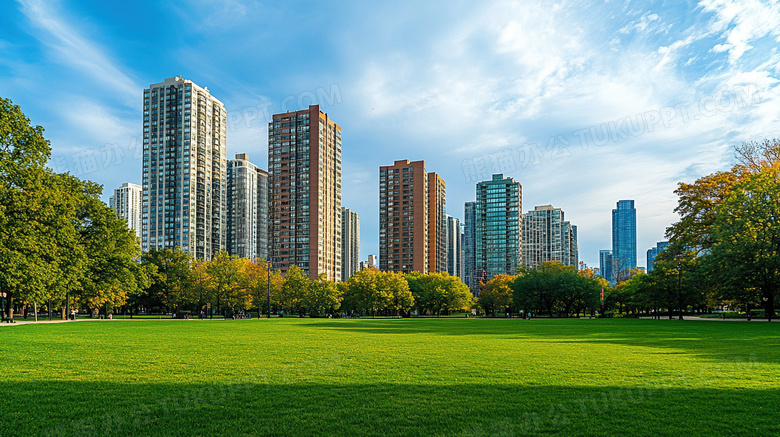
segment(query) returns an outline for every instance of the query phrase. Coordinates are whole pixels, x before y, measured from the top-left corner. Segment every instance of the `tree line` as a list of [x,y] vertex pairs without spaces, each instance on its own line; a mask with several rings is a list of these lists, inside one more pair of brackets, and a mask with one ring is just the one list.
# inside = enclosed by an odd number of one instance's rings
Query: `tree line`
[[180,249],[154,249],[143,255],[140,260],[152,273],[149,287],[132,296],[128,301],[129,307],[151,313],[194,312],[210,317],[214,314],[227,315],[246,313],[291,315],[317,317],[351,315],[409,316],[415,314],[439,314],[443,312],[469,310],[472,304],[471,293],[459,279],[446,273],[412,274],[407,275],[370,269],[358,271],[345,282],[329,281],[323,273],[312,281],[299,266],[290,266],[286,272],[270,270],[264,259],[257,263],[221,252],[210,261],[193,260]]
[[718,172],[702,177],[691,183],[679,183],[676,193],[680,199],[675,210],[680,219],[666,230],[669,246],[658,255],[651,273],[632,272],[631,278],[620,282],[609,293],[608,304],[617,310],[631,314],[651,313],[672,315],[687,311],[702,313],[725,308],[738,309],[749,314],[752,309],[759,309],[768,320],[775,317],[780,279],[780,141],[774,139],[745,143],[735,148],[736,164],[730,170]]
[[592,314],[601,310],[601,293],[608,284],[606,280],[597,276],[590,270],[577,271],[576,267],[565,265],[559,262],[542,262],[534,269],[520,268],[516,275],[497,275],[482,285],[478,304],[485,313],[491,315],[502,315],[518,313],[523,316],[529,313],[536,315],[546,315],[552,317],[565,317]]
[[9,100],[0,98],[0,294],[4,299],[3,318],[12,317],[15,308],[46,303],[49,308],[58,307],[60,302],[76,299],[84,305],[92,307],[124,300],[132,293],[146,286],[147,276],[135,259],[139,254],[136,236],[114,212],[99,199],[102,188],[93,182],[83,181],[67,173],[58,174],[45,166],[51,155],[50,143],[44,138],[42,126],[33,127],[20,108]]

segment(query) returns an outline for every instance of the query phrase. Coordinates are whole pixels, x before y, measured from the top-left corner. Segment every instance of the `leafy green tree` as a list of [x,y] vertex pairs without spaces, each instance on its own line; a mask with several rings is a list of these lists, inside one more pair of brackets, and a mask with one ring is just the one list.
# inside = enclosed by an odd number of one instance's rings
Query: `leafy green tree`
[[540,264],[534,269],[522,269],[520,274],[512,284],[514,302],[517,307],[539,313],[546,313],[551,316],[558,314],[567,315],[587,309],[596,309],[600,298],[601,284],[599,280],[578,274],[574,266],[568,266],[558,262],[545,262]]
[[380,291],[380,295],[384,297],[384,308],[391,314],[400,315],[403,313],[408,313],[414,304],[414,298],[411,292],[407,281],[403,274],[394,272],[379,272],[377,283],[377,287]]
[[319,275],[316,280],[311,282],[308,287],[308,291],[304,297],[303,302],[303,306],[308,310],[310,317],[317,317],[328,314],[334,314],[340,308],[342,299],[341,292],[335,282],[327,280],[327,276],[324,273]]
[[93,190],[94,195],[87,195],[84,204],[84,217],[78,229],[86,252],[89,256],[85,260],[79,300],[93,310],[93,315],[101,308],[118,307],[125,304],[129,296],[140,290],[149,283],[145,275],[146,271],[137,261],[140,255],[140,248],[135,233],[127,227],[126,222],[117,216],[115,212],[98,199],[99,188],[95,186]]
[[147,282],[146,270],[134,262],[139,253],[136,238],[108,207],[99,200],[102,188],[91,182],[84,182],[68,174],[57,174],[43,166],[51,155],[41,127],[32,127],[20,108],[6,99],[0,99],[0,266],[0,290],[8,296],[4,315],[13,316],[14,300],[37,303],[45,300],[51,310],[70,297],[93,309],[119,306]]
[[247,287],[251,295],[253,307],[258,310],[258,318],[264,311],[268,312],[269,300],[274,305],[278,307],[278,297],[280,294],[284,279],[278,270],[270,272],[270,289],[269,286],[269,264],[265,259],[258,263],[249,263],[247,266],[247,279],[249,282]]
[[145,293],[137,296],[133,301],[143,306],[149,311],[162,311],[167,313],[180,307],[189,300],[187,294],[191,287],[190,283],[191,277],[190,268],[193,259],[180,248],[151,249],[141,256],[141,263],[148,265],[153,265],[151,281]]
[[418,313],[423,314],[432,314],[441,315],[442,311],[462,309],[469,307],[473,301],[473,296],[466,285],[457,277],[452,276],[445,272],[434,272],[426,274],[414,272],[405,276],[414,300]]
[[284,281],[279,294],[278,301],[279,306],[289,313],[294,314],[298,314],[302,317],[305,313],[305,300],[308,295],[311,282],[307,275],[296,265],[291,265],[284,276]]
[[9,100],[0,98],[0,266],[0,291],[7,295],[6,306],[3,310],[3,317],[13,318],[14,301],[56,301],[64,297],[68,289],[60,284],[72,284],[80,271],[81,251],[73,224],[80,199],[78,190],[71,190],[71,183],[75,178],[55,174],[50,170],[43,167],[50,156],[50,145],[43,135],[43,128],[39,126],[33,127],[20,108]]
[[[771,290],[775,287],[765,280],[762,288],[754,284],[760,281],[747,265],[745,258],[737,259],[737,255],[750,258],[748,247],[757,250],[755,261],[769,276],[772,269],[758,253],[765,253],[771,241],[776,218],[771,199],[761,201],[761,195],[771,195],[780,172],[780,141],[774,140],[745,143],[736,148],[737,164],[729,171],[717,173],[703,177],[690,184],[681,183],[675,192],[680,197],[677,211],[681,219],[666,230],[671,244],[665,252],[668,257],[681,256],[691,264],[684,272],[684,281],[697,288],[693,305],[697,308],[713,307],[725,301],[737,302],[741,305],[762,304],[770,316],[774,314],[777,293]],[[693,297],[693,293],[683,293]],[[760,233],[756,231],[763,225]]]
[[187,297],[187,303],[195,308],[198,315],[202,312],[207,315],[209,309],[208,305],[211,301],[212,290],[216,288],[213,279],[207,272],[208,263],[201,259],[194,259],[190,268],[188,283],[190,287]]
[[380,288],[379,279],[382,273],[376,269],[365,269],[357,272],[351,276],[345,284],[343,306],[347,311],[368,312],[373,315],[384,306],[388,298]]
[[442,292],[441,304],[439,308],[439,313],[442,309],[447,312],[466,310],[470,308],[474,302],[473,296],[468,287],[461,281],[459,277],[453,276],[446,272],[437,272],[428,274],[434,276],[439,285],[437,286]]
[[496,275],[485,284],[480,291],[478,302],[481,308],[488,314],[496,315],[499,311],[500,313],[509,312],[513,309],[512,292],[512,284],[517,277],[509,275]]
[[717,210],[712,228],[713,240],[710,265],[718,267],[712,270],[724,287],[725,297],[748,304],[754,303],[763,305],[768,319],[774,317],[776,297],[780,288],[780,207],[780,178],[776,172],[768,169],[745,178],[737,184]]
[[210,278],[210,283],[212,287],[209,296],[212,300],[212,309],[216,309],[219,314],[225,315],[222,304],[226,304],[234,311],[241,308],[246,305],[248,293],[247,289],[246,268],[246,260],[230,255],[224,251],[220,251],[211,261],[207,263],[206,272]]
[[342,307],[348,311],[367,312],[373,316],[377,314],[394,315],[407,314],[414,304],[414,299],[410,290],[410,286],[403,274],[391,272],[381,272],[376,269],[365,269],[357,272],[353,275],[343,285],[343,298]]

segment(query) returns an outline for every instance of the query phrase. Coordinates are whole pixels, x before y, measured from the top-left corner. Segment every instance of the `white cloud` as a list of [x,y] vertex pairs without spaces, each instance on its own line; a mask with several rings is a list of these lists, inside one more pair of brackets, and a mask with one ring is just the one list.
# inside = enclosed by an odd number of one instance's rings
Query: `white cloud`
[[58,142],[58,152],[65,153],[85,147],[94,148],[110,143],[120,143],[124,145],[138,132],[139,128],[132,120],[118,116],[112,108],[98,102],[74,95],[60,95],[53,107],[62,118],[61,123],[71,132],[79,134],[74,141],[68,138],[68,132],[54,132],[62,141]]
[[632,22],[618,30],[623,34],[628,34],[634,31],[643,32],[649,28],[652,23],[659,20],[659,15],[654,13],[646,13],[637,21]]
[[18,0],[22,7],[22,11],[35,27],[45,31],[45,35],[35,33],[36,37],[53,50],[60,62],[67,66],[72,67],[86,74],[92,80],[109,86],[115,94],[123,97],[125,102],[129,106],[137,105],[142,87],[137,84],[124,73],[127,69],[111,59],[98,44],[90,40],[69,23],[65,17],[59,15],[55,5],[39,0]]
[[751,42],[766,36],[773,36],[780,42],[780,29],[777,25],[780,21],[780,5],[776,2],[762,2],[758,0],[703,0],[698,4],[705,12],[714,12],[716,17],[711,26],[712,30],[721,33],[728,43],[716,45],[713,50],[720,51],[728,50],[730,63],[735,64],[745,53],[753,48]]

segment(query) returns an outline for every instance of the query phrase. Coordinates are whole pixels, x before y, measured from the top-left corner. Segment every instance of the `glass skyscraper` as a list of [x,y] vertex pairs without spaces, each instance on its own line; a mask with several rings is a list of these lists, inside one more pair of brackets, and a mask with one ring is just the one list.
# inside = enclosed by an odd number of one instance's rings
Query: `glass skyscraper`
[[668,241],[657,242],[656,247],[647,250],[647,273],[653,271],[654,267],[654,261],[658,254],[664,250],[668,245]]
[[634,204],[634,200],[621,200],[617,202],[617,208],[612,210],[612,254],[613,274],[617,282],[628,279],[631,270],[636,268],[637,264],[636,214]]
[[473,294],[478,295],[479,287],[477,279],[475,259],[476,253],[476,245],[475,241],[476,237],[475,225],[476,221],[475,214],[476,202],[466,202],[464,208],[464,237],[463,235],[464,280],[465,284],[471,289]]
[[477,280],[483,277],[488,280],[497,275],[502,274],[514,275],[522,263],[522,237],[521,233],[522,223],[522,189],[521,184],[510,177],[504,178],[503,174],[494,174],[491,180],[478,183],[476,188],[475,233],[476,270],[480,276]]
[[599,257],[600,257],[599,274],[602,278],[606,279],[610,284],[614,284],[612,272],[612,254],[610,250],[600,250]]
[[462,279],[462,230],[460,220],[457,218],[447,215],[446,238],[447,262],[447,271],[450,275],[458,277]]

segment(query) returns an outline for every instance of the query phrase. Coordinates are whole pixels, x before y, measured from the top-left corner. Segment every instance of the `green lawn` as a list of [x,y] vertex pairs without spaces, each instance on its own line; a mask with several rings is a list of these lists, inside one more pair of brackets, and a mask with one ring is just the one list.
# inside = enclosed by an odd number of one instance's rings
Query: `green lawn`
[[565,435],[780,435],[780,324],[637,320],[403,319],[276,319],[267,320],[211,321],[187,320],[97,321],[0,327],[0,388],[0,435],[337,435],[504,436],[542,434]]

